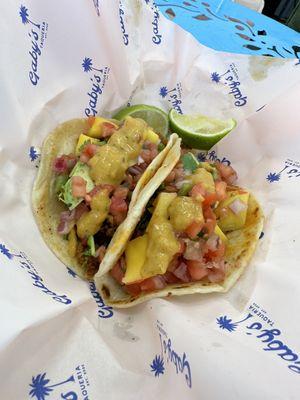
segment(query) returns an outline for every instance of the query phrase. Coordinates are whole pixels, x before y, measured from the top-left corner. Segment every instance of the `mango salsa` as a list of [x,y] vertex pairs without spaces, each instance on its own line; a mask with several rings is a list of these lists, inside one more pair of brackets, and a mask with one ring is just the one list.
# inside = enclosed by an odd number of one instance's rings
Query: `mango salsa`
[[160,142],[160,138],[159,135],[158,135],[150,128],[149,128],[146,133],[146,140],[147,140],[155,144],[158,144]]
[[93,138],[83,134],[82,133],[79,137],[76,147],[76,156],[79,156],[81,153],[84,147],[88,144],[91,144],[102,145],[106,143],[95,138]]
[[101,138],[102,136],[103,125],[104,123],[108,123],[112,125],[117,129],[118,127],[118,125],[117,125],[111,121],[111,120],[100,117],[95,117],[95,118],[94,122],[92,126],[89,130],[88,132],[88,136],[95,138]]
[[228,193],[228,198],[219,203],[218,207],[216,208],[215,213],[218,219],[218,225],[223,232],[233,231],[234,230],[241,229],[245,224],[247,213],[249,196],[248,192],[232,191]]
[[224,243],[228,242],[228,238],[226,236],[222,231],[218,225],[216,225],[214,232],[216,235],[220,237],[220,238],[223,242]]
[[188,178],[193,184],[194,185],[198,183],[201,183],[206,190],[210,193],[214,193],[215,191],[215,185],[214,180],[212,174],[205,169],[203,168],[197,168],[193,174],[188,177]]
[[141,275],[141,271],[146,259],[146,254],[148,242],[148,236],[146,233],[145,235],[138,237],[135,239],[130,241],[127,245],[125,250],[126,266],[126,272],[124,278],[122,279],[123,283],[128,284],[138,281],[142,279]]

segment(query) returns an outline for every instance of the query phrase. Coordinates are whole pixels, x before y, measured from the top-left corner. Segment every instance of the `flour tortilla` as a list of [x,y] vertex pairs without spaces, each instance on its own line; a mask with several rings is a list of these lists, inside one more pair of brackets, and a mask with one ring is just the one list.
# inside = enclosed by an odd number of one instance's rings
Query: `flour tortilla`
[[[168,297],[172,295],[182,295],[198,293],[227,292],[237,281],[242,274],[249,263],[255,251],[263,226],[264,219],[262,210],[258,202],[250,192],[246,222],[243,228],[230,232],[226,233],[228,240],[226,248],[225,259],[227,263],[227,271],[225,279],[222,283],[211,283],[205,280],[197,282],[169,284],[164,289],[148,293],[141,293],[137,296],[133,296],[125,292],[120,284],[117,283],[111,276],[109,272],[125,249],[126,243],[115,242],[113,252],[107,255],[107,262],[104,270],[101,265],[99,272],[95,276],[96,285],[102,296],[106,304],[116,307],[123,308],[130,307],[154,298],[161,297]],[[153,179],[148,185],[153,184],[152,190],[142,193],[135,207],[136,214],[131,213],[127,218],[126,225],[130,226],[131,233],[137,224],[141,216],[148,201],[164,179],[160,176],[160,168]],[[172,152],[178,151],[175,145],[170,152],[167,158],[171,156]],[[241,189],[237,187],[230,187],[230,189]],[[155,184],[152,182],[156,180]]]
[[[61,124],[51,133],[46,138],[43,144],[41,156],[41,161],[36,179],[34,183],[32,195],[32,202],[33,212],[40,231],[45,241],[49,247],[60,260],[67,266],[71,268],[81,277],[85,279],[89,278],[85,271],[76,258],[69,255],[68,250],[68,241],[57,233],[57,227],[59,223],[61,212],[68,209],[57,197],[54,190],[54,186],[56,175],[52,168],[55,158],[63,154],[75,153],[76,144],[81,133],[88,131],[89,127],[86,119],[74,119]],[[147,168],[137,184],[133,193],[129,207],[129,213],[135,214],[135,206],[140,194],[159,168],[163,165],[165,158],[177,139],[177,134],[172,134],[166,146],[151,163]],[[124,239],[118,235],[118,240],[126,243],[128,232],[120,227],[123,225],[127,226],[125,221],[118,229],[124,235]]]

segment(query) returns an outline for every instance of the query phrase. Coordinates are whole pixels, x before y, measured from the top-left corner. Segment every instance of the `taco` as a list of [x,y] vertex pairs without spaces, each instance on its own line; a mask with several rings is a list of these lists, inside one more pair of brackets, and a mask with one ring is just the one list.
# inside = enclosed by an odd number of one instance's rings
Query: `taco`
[[128,212],[136,203],[141,191],[163,163],[166,156],[176,140],[176,134],[171,136],[166,146],[163,145],[158,134],[151,129],[144,120],[128,116],[121,122],[98,117],[71,120],[57,127],[46,139],[43,144],[40,167],[34,184],[32,196],[34,214],[40,230],[46,243],[62,262],[73,269],[80,276],[86,279],[91,279],[97,271],[107,247],[117,228],[126,218]]
[[138,200],[124,222],[124,226],[132,233],[126,242],[119,240],[124,235],[122,226],[118,229],[111,243],[95,278],[96,285],[106,303],[116,307],[129,307],[152,298],[198,293],[226,292],[234,285],[249,263],[254,252],[263,226],[263,212],[257,200],[249,191],[236,185],[237,175],[232,166],[216,162],[199,162],[192,152],[180,150],[180,146],[174,144],[167,157],[179,160],[168,175],[160,167],[152,179],[141,192]]

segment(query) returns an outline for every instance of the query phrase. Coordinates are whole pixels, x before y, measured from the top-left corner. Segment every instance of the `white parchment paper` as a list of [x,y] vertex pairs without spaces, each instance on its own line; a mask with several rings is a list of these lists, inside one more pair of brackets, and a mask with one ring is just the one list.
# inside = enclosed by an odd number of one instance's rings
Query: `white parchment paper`
[[[0,208],[0,303],[1,321],[0,344],[1,399],[177,399],[298,399],[300,386],[299,245],[300,120],[299,109],[300,77],[296,61],[220,53],[204,47],[186,32],[159,14],[152,1],[132,0],[28,1],[24,5],[14,0],[1,5],[0,26],[1,55]],[[39,160],[39,149],[44,138],[57,124],[71,118],[98,114],[109,115],[128,104],[144,103],[156,105],[167,110],[171,107],[185,113],[197,112],[217,117],[235,117],[239,127],[209,152],[208,157],[232,164],[239,174],[240,183],[253,191],[265,209],[266,221],[259,247],[245,275],[227,295],[197,295],[171,299],[157,299],[129,310],[114,310],[104,305],[93,284],[82,281],[56,259],[41,238],[31,212],[30,195]]]

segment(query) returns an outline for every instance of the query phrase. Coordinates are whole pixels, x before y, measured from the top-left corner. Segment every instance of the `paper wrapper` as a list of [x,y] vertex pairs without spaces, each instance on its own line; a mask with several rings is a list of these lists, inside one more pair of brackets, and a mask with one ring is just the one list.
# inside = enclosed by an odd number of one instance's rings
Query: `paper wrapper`
[[[151,1],[79,0],[75,4],[65,0],[29,2],[25,5],[12,1],[2,6],[1,25],[2,48],[1,79],[1,128],[0,273],[1,340],[0,367],[2,372],[1,399],[123,399],[298,399],[300,386],[299,247],[299,192],[300,172],[299,101],[300,81],[299,68],[294,60],[242,56],[216,52],[202,46],[186,32],[160,15]],[[39,149],[44,138],[57,124],[71,118],[97,114],[110,115],[127,104],[143,103],[155,105],[167,110],[172,107],[185,113],[201,113],[217,117],[235,117],[239,126],[207,155],[209,159],[230,162],[238,172],[241,185],[250,189],[262,204],[266,217],[264,230],[256,253],[246,273],[228,294],[197,295],[168,299],[157,299],[133,308],[119,311],[105,306],[92,283],[82,281],[56,259],[43,241],[33,218],[30,201],[32,186],[39,162]]]

